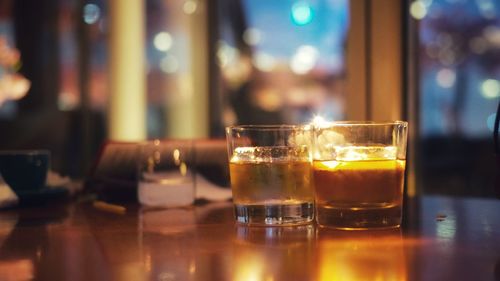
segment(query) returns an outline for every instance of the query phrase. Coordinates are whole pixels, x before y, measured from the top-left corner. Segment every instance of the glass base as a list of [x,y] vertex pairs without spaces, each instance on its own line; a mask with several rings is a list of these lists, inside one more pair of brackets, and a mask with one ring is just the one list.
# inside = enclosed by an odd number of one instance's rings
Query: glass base
[[317,224],[323,227],[330,227],[339,229],[354,230],[385,228],[396,228],[400,226],[401,222],[402,212],[401,205],[389,205],[391,206],[369,208],[365,207],[354,207],[346,208],[342,207],[320,206],[317,207]]
[[262,225],[266,226],[273,225],[293,225],[306,224],[312,222],[314,218],[314,204],[312,203],[285,204],[247,205],[235,204],[235,216],[238,223],[250,225]]

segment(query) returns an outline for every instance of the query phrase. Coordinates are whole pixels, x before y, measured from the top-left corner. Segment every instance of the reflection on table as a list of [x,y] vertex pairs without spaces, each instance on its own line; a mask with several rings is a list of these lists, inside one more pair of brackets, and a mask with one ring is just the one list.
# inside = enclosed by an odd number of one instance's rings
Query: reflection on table
[[172,209],[149,209],[129,205],[123,214],[102,211],[89,204],[73,203],[61,206],[5,210],[0,213],[0,280],[20,280],[33,278],[43,280],[340,280],[500,280],[500,221],[496,218],[500,212],[500,202],[492,200],[458,199],[435,197],[408,200],[404,225],[401,229],[360,231],[343,231],[308,225],[292,227],[250,227],[234,224],[231,202],[211,203],[193,207]]

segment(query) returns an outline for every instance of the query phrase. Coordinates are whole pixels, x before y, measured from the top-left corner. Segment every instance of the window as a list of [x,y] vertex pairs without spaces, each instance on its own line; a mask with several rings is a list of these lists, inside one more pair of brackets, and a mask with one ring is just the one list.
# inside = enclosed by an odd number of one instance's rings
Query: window
[[[216,62],[219,68],[220,76],[218,92],[221,97],[222,114],[219,127],[235,124],[257,124],[308,123],[318,114],[330,120],[341,120],[345,118],[344,94],[345,72],[345,49],[347,37],[349,8],[347,0],[295,1],[218,0],[218,31],[216,43]],[[212,134],[221,134],[220,130]]]
[[411,2],[409,9],[411,16],[417,21],[418,42],[416,48],[418,52],[418,62],[419,132],[421,141],[419,147],[421,159],[419,168],[422,172],[420,176],[423,191],[429,193],[449,193],[457,195],[493,196],[493,184],[496,167],[493,153],[492,132],[496,109],[500,95],[500,5],[497,1],[489,0],[474,1],[470,0],[420,0]]

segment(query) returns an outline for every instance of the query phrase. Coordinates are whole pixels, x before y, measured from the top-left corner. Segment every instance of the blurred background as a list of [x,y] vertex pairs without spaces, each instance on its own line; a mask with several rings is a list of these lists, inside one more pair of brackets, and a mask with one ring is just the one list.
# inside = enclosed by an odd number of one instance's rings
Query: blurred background
[[[145,87],[143,97],[144,132],[132,140],[148,138],[224,138],[224,126],[236,124],[308,123],[318,115],[328,120],[395,118],[409,120],[412,128],[410,146],[412,191],[417,193],[493,197],[496,171],[492,132],[496,109],[500,95],[500,2],[493,0],[426,0],[406,1],[293,0],[282,1],[248,0],[139,0],[143,8],[138,19],[113,27],[111,18],[126,13],[123,0],[0,0],[0,35],[9,47],[17,50],[19,54],[14,63],[0,65],[0,92],[9,74],[20,74],[32,83],[25,97],[0,100],[0,149],[46,148],[52,151],[52,168],[63,175],[80,178],[85,176],[101,144],[109,139],[122,140],[112,130],[111,106],[120,96],[113,93],[111,64],[120,47],[109,43],[112,34],[126,34],[131,27],[143,27],[143,35],[134,39],[143,45]],[[396,50],[389,58],[378,57],[385,41]],[[376,85],[393,85],[394,89],[377,95]],[[387,104],[398,113],[377,115]],[[386,66],[396,71],[383,72]]]

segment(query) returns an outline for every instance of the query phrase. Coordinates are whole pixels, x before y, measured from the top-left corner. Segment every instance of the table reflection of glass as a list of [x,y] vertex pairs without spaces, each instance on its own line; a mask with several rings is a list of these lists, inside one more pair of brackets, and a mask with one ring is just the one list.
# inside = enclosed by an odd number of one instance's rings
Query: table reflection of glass
[[232,270],[230,280],[310,280],[309,274],[314,267],[314,234],[315,228],[311,225],[303,225],[305,226],[283,227],[259,227],[237,226],[235,229],[236,236],[234,240],[231,264]]
[[[142,266],[146,277],[152,280],[194,280],[195,266],[196,247],[192,242],[195,237],[195,212],[194,208],[154,209],[145,208],[140,211],[139,220],[139,247],[141,255]],[[169,252],[164,250],[169,248]]]
[[317,234],[317,267],[315,280],[407,280],[408,273],[407,272],[404,245],[402,235],[400,229],[352,232],[319,228]]

